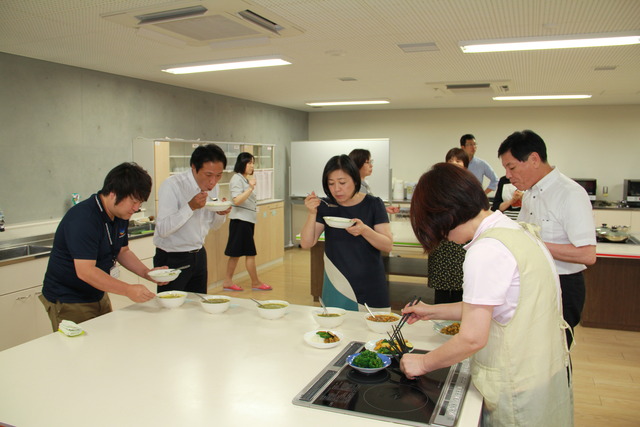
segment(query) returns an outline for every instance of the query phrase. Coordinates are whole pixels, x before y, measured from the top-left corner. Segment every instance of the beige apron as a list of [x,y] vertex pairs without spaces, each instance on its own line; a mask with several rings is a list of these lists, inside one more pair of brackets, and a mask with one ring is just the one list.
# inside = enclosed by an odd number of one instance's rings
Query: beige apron
[[[564,329],[566,325],[559,307],[553,269],[531,233],[505,228],[492,228],[481,234],[478,239],[493,238],[503,243],[515,257],[520,275],[520,295],[513,318],[505,326],[492,320],[487,345],[472,357],[472,381],[484,398],[482,426],[526,426],[565,427],[573,425],[573,396],[568,377],[569,354],[566,343]],[[531,225],[521,224],[529,230]]]

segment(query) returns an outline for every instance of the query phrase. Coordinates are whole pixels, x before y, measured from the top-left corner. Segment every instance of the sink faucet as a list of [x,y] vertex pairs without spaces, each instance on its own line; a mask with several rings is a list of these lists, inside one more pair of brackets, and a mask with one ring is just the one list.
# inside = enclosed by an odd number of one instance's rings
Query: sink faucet
[[5,220],[4,215],[2,209],[0,209],[0,232],[6,231],[5,230]]

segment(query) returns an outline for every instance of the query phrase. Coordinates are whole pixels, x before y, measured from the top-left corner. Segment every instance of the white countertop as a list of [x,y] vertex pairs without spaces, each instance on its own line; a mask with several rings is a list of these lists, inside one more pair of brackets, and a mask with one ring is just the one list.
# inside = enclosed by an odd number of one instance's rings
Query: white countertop
[[[282,319],[268,320],[260,318],[252,301],[234,298],[228,312],[218,315],[206,313],[194,296],[178,309],[163,309],[154,301],[125,308],[81,324],[88,334],[73,338],[54,333],[0,353],[0,422],[22,427],[53,426],[178,426],[244,425],[267,426],[391,426],[397,424],[292,405],[292,399],[351,341],[366,341],[384,337],[368,330],[363,319],[364,313],[349,312],[342,326],[336,329],[346,334],[343,343],[333,349],[316,349],[303,342],[303,334],[318,327],[309,313],[315,307],[293,306]],[[429,350],[442,344],[444,339],[434,333],[430,321],[403,327],[403,334],[419,348]],[[470,385],[458,426],[478,426],[482,398],[474,386]]]

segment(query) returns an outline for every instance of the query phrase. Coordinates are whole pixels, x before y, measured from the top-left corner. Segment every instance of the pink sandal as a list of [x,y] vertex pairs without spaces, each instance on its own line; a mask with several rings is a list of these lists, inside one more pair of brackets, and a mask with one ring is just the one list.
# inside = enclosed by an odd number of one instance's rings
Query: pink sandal
[[243,291],[244,289],[236,284],[232,284],[232,286],[227,287],[223,287],[224,290],[231,291]]
[[257,287],[254,287],[251,289],[256,290],[268,291],[272,290],[272,287],[264,283],[261,284],[261,285]]

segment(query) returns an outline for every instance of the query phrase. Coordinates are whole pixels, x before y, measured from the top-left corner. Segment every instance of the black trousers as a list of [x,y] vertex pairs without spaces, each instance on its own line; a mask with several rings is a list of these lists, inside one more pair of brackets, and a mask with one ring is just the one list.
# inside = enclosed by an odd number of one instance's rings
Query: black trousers
[[434,290],[434,304],[453,303],[462,301],[463,292],[462,290],[458,291],[438,290]]
[[176,268],[188,265],[191,267],[183,270],[177,279],[162,286],[158,286],[158,292],[177,290],[203,294],[207,293],[207,280],[208,276],[206,251],[204,247],[197,252],[168,252],[156,247],[156,253],[153,259],[153,263],[154,267],[168,266],[170,268]]
[[567,339],[567,343],[570,347],[573,341],[572,334],[574,327],[578,325],[580,321],[582,311],[585,303],[586,291],[584,276],[582,272],[565,275],[559,275],[562,294],[562,299],[563,315],[565,320],[569,325],[572,331],[566,330]]

